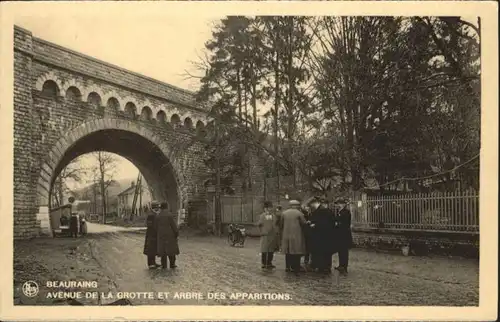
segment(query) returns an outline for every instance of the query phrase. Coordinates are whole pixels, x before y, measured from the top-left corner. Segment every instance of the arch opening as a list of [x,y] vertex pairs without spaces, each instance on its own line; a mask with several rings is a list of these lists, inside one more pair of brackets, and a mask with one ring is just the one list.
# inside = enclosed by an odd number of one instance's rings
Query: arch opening
[[186,117],[184,120],[184,127],[187,129],[193,129],[193,122],[191,118],[190,117]]
[[102,105],[102,101],[100,96],[99,94],[95,92],[91,92],[88,96],[87,101],[90,105],[96,108],[100,107]]
[[196,126],[196,134],[201,136],[205,135],[206,132],[204,123],[201,121],[197,121]]
[[152,200],[151,190],[142,173],[127,159],[115,154],[101,151],[85,154],[73,160],[64,168],[55,180],[51,190],[50,209],[67,204],[70,197],[87,202],[86,213],[98,215],[100,223],[104,218],[103,214],[107,213],[106,222],[110,220],[115,221],[127,222],[131,220],[142,222]]
[[111,97],[107,100],[106,107],[107,109],[111,111],[116,112],[120,109],[120,104],[117,98],[113,97]]
[[124,158],[132,163],[142,175],[144,180],[147,184],[152,199],[166,201],[169,206],[171,211],[176,215],[182,207],[182,197],[177,173],[173,165],[165,154],[157,145],[142,135],[125,130],[117,129],[107,129],[95,131],[84,136],[78,140],[68,148],[56,166],[51,176],[50,180],[47,204],[50,208],[50,203],[56,182],[56,180],[64,169],[74,160],[86,154],[100,151],[115,154]]
[[173,114],[171,117],[171,118],[170,122],[173,127],[176,128],[181,125],[181,120],[178,114]]
[[137,109],[134,103],[130,102],[127,102],[125,106],[125,115],[130,118],[135,119],[137,114]]
[[156,116],[156,118],[160,124],[165,124],[166,122],[166,115],[164,111],[159,111]]
[[55,81],[50,80],[46,80],[48,81],[45,81],[42,87],[42,94],[49,97],[56,97],[60,95],[60,90],[58,86]]
[[81,101],[82,97],[82,95],[80,91],[77,87],[73,86],[70,86],[66,91],[66,99],[72,101]]
[[146,121],[151,121],[152,117],[152,111],[148,106],[144,106],[141,112],[141,120]]

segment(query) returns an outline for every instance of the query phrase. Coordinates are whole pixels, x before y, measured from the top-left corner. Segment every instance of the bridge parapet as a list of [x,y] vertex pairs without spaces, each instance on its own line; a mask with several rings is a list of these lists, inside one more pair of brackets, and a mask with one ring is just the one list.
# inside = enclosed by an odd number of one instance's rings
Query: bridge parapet
[[128,89],[124,89],[116,87],[111,84],[91,79],[86,79],[78,75],[71,75],[71,72],[48,67],[37,63],[35,67],[40,70],[48,70],[36,77],[34,89],[42,93],[55,93],[56,96],[89,103],[97,108],[108,109],[115,109],[126,113],[132,117],[163,122],[169,122],[175,127],[181,125],[188,127],[204,128],[208,121],[207,112],[196,109],[191,109],[184,106],[175,104],[166,100],[160,98],[150,97],[146,94],[138,93]]

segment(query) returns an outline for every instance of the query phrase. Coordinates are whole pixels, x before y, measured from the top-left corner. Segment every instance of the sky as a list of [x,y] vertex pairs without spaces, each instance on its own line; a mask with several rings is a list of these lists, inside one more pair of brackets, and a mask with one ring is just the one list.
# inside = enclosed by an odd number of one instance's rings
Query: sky
[[198,81],[185,79],[185,71],[196,72],[191,62],[197,61],[199,56],[203,52],[204,44],[211,36],[211,26],[221,17],[207,16],[192,21],[179,16],[153,16],[140,19],[140,23],[129,16],[107,18],[99,17],[60,16],[56,19],[50,18],[27,16],[17,18],[15,23],[33,32],[34,36],[57,44],[124,68],[168,83],[183,88],[194,90],[198,89]]
[[[17,18],[15,23],[20,26],[31,31],[34,36],[127,69],[185,89],[197,90],[199,86],[198,80],[186,79],[186,71],[192,74],[198,74],[192,63],[198,60],[199,55],[203,53],[204,43],[211,38],[211,26],[221,18],[213,15],[202,16],[192,20],[179,16],[158,16],[142,17],[139,23],[130,16],[96,17],[66,16],[62,15],[46,17],[42,15],[38,16],[26,16]],[[129,161],[120,157],[117,170],[113,177],[117,179],[136,179],[139,170]],[[78,160],[88,166],[93,163],[93,158],[84,156]],[[86,184],[79,184],[68,181],[70,188],[74,189]]]

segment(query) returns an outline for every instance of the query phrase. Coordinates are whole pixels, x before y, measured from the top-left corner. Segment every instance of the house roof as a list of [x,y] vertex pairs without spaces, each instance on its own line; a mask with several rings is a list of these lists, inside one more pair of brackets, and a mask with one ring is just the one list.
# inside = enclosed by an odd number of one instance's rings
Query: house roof
[[136,187],[135,185],[133,186],[131,186],[118,194],[118,196],[119,196],[123,195],[128,194],[133,191],[135,191]]

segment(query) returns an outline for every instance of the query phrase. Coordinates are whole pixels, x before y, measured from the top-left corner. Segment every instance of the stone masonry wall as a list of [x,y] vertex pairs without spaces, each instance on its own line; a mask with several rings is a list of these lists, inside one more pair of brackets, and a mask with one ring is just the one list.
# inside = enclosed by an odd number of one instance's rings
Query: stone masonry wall
[[[203,122],[207,114],[200,108],[195,106],[193,93],[177,88],[96,60],[33,37],[29,31],[15,27],[14,56],[14,225],[14,238],[30,238],[38,235],[40,223],[36,221],[39,208],[37,197],[37,185],[44,162],[57,141],[79,125],[90,120],[108,118],[129,119],[141,127],[145,127],[167,142],[171,149],[176,151],[176,161],[180,166],[178,175],[182,175],[189,204],[185,204],[185,208],[196,207],[204,197],[204,191],[200,188],[207,171],[203,162],[205,148],[195,141],[197,121]],[[60,96],[54,97],[40,91],[45,80],[54,81],[59,87]],[[168,116],[175,114],[181,117],[181,121],[188,117],[195,121],[191,128],[176,124],[170,124]],[[81,96],[80,100],[73,100],[64,96],[70,87],[76,87],[80,92]],[[95,106],[86,100],[91,92],[97,92],[102,99],[101,106]],[[114,97],[122,104],[119,109],[114,110],[104,105],[109,97]],[[136,108],[136,116],[128,115],[123,109],[127,102],[132,102]],[[147,117],[141,115],[144,105],[150,109],[151,115]],[[160,112],[165,112],[165,119],[158,117]]]
[[29,148],[31,143],[33,130],[30,120],[33,108],[31,94],[32,72],[32,34],[22,29],[14,29],[14,109],[13,113],[14,121],[14,180],[13,184],[14,194],[14,207],[13,211],[14,221],[14,236],[21,238],[25,238],[38,235],[37,227],[36,216],[37,211],[35,186],[33,184],[35,175],[33,166],[36,162]]

